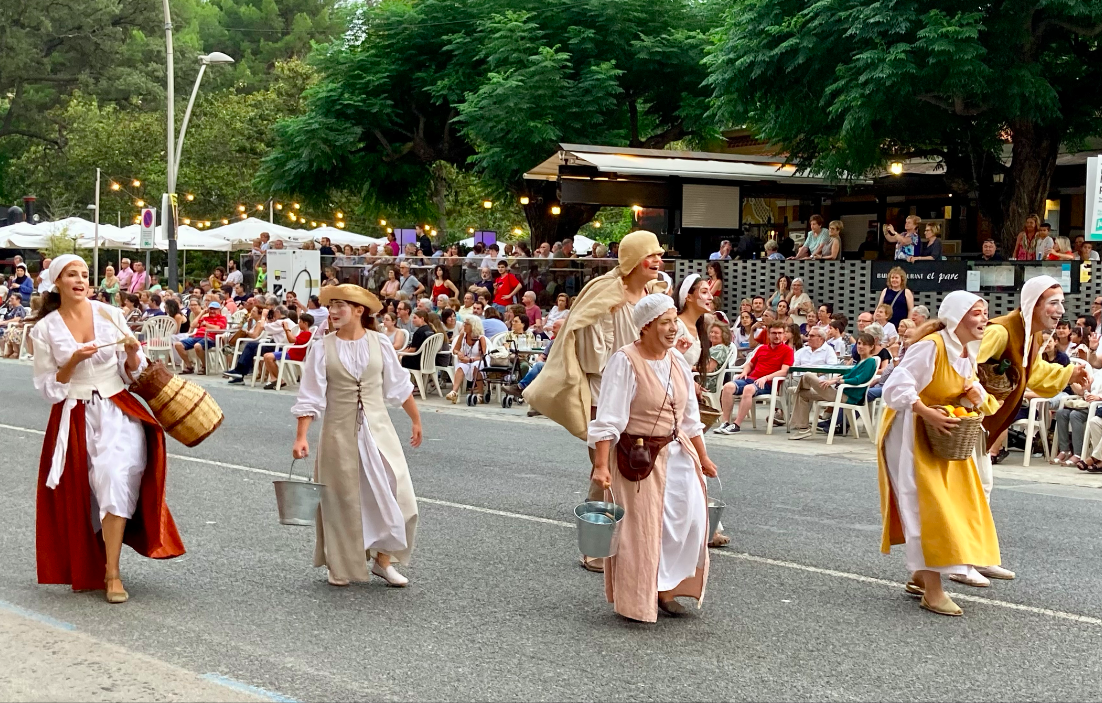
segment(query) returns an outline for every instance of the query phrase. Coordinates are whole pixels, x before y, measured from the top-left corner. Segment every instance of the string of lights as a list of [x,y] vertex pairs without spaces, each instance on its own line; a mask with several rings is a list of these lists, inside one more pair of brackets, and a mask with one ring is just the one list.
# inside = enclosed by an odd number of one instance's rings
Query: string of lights
[[[193,217],[185,210],[188,204],[197,203],[196,194],[188,192],[183,194],[177,207],[179,222],[183,225],[204,229],[230,224],[233,220],[243,220],[266,211],[270,202],[273,209],[272,219],[284,226],[311,229],[328,226],[330,222],[339,230],[349,227],[347,216],[340,210],[335,211],[332,218],[313,216],[306,212],[299,202],[284,203],[271,200],[263,203],[256,203],[254,210],[244,204],[238,204],[231,215]],[[146,208],[147,202],[142,195],[127,188],[124,183],[136,190],[142,187],[143,182],[140,178],[107,176],[109,191],[126,194],[138,208]],[[379,228],[389,234],[393,233],[394,227],[385,219],[379,219]],[[549,213],[555,216],[561,214],[561,207],[556,203],[550,206]],[[422,226],[433,237],[438,236],[438,231],[427,223]],[[518,226],[512,229],[512,234],[519,237],[524,234],[523,228]],[[489,199],[482,202],[484,209],[491,210],[495,203]],[[526,196],[520,196],[519,203],[525,207],[531,200]],[[588,224],[596,228],[601,228],[601,222],[596,220]],[[136,214],[132,220],[135,224],[140,222],[140,214]],[[467,233],[474,234],[475,228],[470,226]],[[149,203],[152,207],[158,203]]]

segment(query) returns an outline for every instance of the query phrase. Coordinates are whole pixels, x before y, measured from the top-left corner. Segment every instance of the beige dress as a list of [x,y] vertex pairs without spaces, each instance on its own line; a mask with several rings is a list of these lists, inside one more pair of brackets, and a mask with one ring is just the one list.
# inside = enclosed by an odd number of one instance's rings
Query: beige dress
[[[660,590],[702,601],[708,572],[706,488],[700,462],[690,439],[703,431],[694,394],[690,392],[691,374],[681,355],[671,350],[663,361],[644,360],[635,344],[629,344],[611,358],[604,377],[610,383],[598,406],[596,419],[589,424],[589,445],[604,440],[614,441],[610,465],[615,502],[625,507],[625,519],[620,533],[618,554],[605,561],[606,597],[617,613],[639,621],[654,622],[657,618],[657,597]],[[628,481],[617,469],[615,443],[622,432],[646,436],[669,435],[677,426],[678,438],[661,450],[650,476],[638,482]]]
[[413,387],[407,371],[401,367],[395,352],[380,333],[368,331],[359,340],[346,341],[331,334],[309,348],[298,398],[291,412],[296,416],[324,416],[313,479],[326,485],[319,510],[314,566],[327,566],[333,578],[355,581],[370,580],[366,553],[384,552],[405,565],[413,552],[418,515],[416,499],[401,443],[387,412],[386,405],[398,405],[411,395]]

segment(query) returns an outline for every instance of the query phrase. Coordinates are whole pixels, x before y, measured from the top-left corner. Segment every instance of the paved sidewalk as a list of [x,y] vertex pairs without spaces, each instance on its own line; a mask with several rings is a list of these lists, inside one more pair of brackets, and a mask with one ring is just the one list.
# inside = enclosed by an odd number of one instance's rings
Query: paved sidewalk
[[4,662],[0,676],[0,701],[244,701],[273,700],[262,692],[254,694],[243,685],[223,684],[168,663],[100,640],[80,632],[67,623],[43,622],[37,614],[17,609],[0,602],[0,640],[3,644]]

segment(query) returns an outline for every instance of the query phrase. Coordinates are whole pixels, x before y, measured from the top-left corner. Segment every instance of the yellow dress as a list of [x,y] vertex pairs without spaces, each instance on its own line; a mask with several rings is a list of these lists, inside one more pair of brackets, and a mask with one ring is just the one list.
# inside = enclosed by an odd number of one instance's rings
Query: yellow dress
[[[1026,386],[1042,397],[1053,397],[1068,385],[1075,365],[1062,366],[1045,360],[1034,351]],[[1001,358],[1005,350],[1009,336],[1005,327],[998,325],[988,325],[984,332],[977,360],[978,364]],[[1040,334],[1037,333],[1032,349],[1036,349]]]
[[[988,566],[1000,564],[998,538],[974,459],[950,461],[937,457],[930,446],[924,424],[908,407],[898,412],[888,405],[878,439],[878,460],[883,528],[881,552],[889,553],[892,545],[905,544],[908,535],[921,546],[920,554],[907,555],[910,569],[926,568],[948,572],[965,572],[968,565]],[[941,333],[934,333],[923,339],[934,343],[932,378],[924,387],[912,389],[926,406],[958,404],[965,388],[965,379],[950,362]],[[920,349],[916,344],[889,378],[885,386],[886,400],[892,390],[889,385],[901,386],[920,374],[914,372],[924,353],[927,360],[931,358],[930,346]],[[994,412],[999,403],[988,394],[981,409],[986,413]],[[896,423],[901,423],[897,433],[913,427],[908,436],[894,436],[891,443],[886,441]],[[886,443],[893,448],[886,452]]]

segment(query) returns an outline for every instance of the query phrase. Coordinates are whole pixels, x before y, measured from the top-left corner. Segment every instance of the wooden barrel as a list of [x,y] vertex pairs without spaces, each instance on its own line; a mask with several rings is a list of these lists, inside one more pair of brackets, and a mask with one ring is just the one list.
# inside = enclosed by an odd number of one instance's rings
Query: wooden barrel
[[186,446],[195,447],[217,429],[225,417],[215,401],[203,388],[172,373],[160,360],[150,363],[129,390],[145,400],[154,416],[169,435]]

